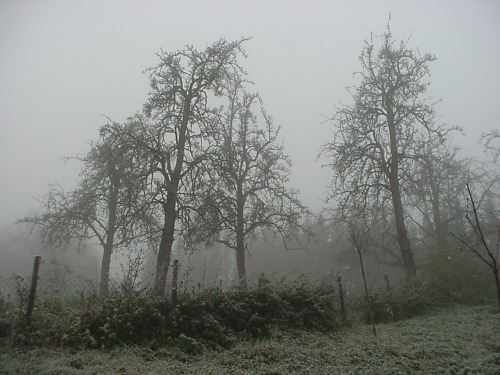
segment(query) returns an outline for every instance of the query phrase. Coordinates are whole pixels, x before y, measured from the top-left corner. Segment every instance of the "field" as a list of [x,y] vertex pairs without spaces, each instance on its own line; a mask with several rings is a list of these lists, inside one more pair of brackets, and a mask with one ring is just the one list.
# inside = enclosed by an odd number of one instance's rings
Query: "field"
[[493,307],[459,307],[455,314],[448,308],[414,318],[394,323],[377,325],[377,336],[373,337],[370,326],[355,323],[352,328],[343,328],[335,334],[324,334],[316,332],[294,331],[287,332],[275,331],[268,340],[243,340],[230,350],[220,351],[207,351],[197,356],[189,356],[174,348],[163,348],[153,350],[137,347],[132,347],[109,350],[81,350],[41,348],[26,350],[0,349],[0,374],[151,374],[265,374],[269,375],[292,374],[500,374],[500,317]]

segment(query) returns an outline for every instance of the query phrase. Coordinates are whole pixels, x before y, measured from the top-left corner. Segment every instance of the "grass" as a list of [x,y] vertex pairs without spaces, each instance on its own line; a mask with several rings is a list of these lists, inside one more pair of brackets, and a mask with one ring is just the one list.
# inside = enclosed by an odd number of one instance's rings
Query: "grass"
[[450,308],[395,323],[377,325],[377,337],[373,337],[369,326],[358,324],[351,328],[345,328],[334,334],[303,331],[276,331],[267,339],[242,341],[229,351],[208,351],[196,356],[186,355],[176,348],[166,347],[154,350],[137,347],[132,347],[109,350],[82,350],[39,348],[30,350],[0,349],[0,374],[123,374],[127,375],[138,374],[265,374],[269,375],[288,374],[492,374],[500,374],[500,315],[491,307],[458,307],[456,317]]

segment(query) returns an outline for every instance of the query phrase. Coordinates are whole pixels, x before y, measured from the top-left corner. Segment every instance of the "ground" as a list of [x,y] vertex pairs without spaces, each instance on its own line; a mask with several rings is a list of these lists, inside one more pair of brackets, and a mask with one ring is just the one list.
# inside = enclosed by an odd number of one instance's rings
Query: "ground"
[[447,309],[399,322],[377,325],[377,336],[373,337],[370,326],[356,324],[350,328],[344,328],[332,335],[314,332],[275,332],[269,339],[258,341],[243,341],[230,350],[222,351],[207,351],[200,355],[190,356],[182,353],[174,348],[164,348],[153,350],[138,347],[107,350],[81,350],[40,348],[28,350],[0,348],[0,374],[123,374],[127,375],[166,374],[265,374],[269,375],[288,374],[486,374],[500,374],[500,316],[492,306],[480,307],[461,307],[455,310]]

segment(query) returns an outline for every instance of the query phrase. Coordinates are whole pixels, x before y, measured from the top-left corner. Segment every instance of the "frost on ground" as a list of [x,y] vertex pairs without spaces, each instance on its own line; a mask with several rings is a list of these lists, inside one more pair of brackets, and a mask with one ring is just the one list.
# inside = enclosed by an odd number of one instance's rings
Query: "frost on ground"
[[265,374],[269,375],[292,374],[500,374],[500,315],[491,307],[460,307],[455,316],[450,309],[396,323],[377,325],[377,337],[372,337],[370,326],[362,325],[344,329],[331,335],[314,332],[277,332],[269,339],[258,341],[243,341],[228,351],[209,352],[196,356],[188,356],[173,348],[162,348],[155,351],[143,348],[124,348],[106,351],[91,350],[77,351],[41,348],[27,351],[23,350],[0,349],[0,374],[194,374]]

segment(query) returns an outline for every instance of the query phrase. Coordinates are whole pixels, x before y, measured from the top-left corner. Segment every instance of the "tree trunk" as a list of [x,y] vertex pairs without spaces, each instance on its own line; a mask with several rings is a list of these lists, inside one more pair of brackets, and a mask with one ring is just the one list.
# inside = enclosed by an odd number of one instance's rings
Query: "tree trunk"
[[396,225],[397,239],[400,249],[402,255],[404,268],[407,280],[409,280],[416,276],[416,268],[405,222],[399,179],[400,157],[398,147],[396,126],[391,105],[392,100],[389,94],[387,110],[387,117],[390,140],[390,146],[391,154],[388,175]]
[[104,250],[101,264],[100,287],[100,296],[103,297],[107,296],[109,291],[109,278],[110,268],[112,249],[107,246],[103,246]]
[[439,251],[447,251],[448,239],[447,240],[448,232],[446,222],[442,220],[440,201],[441,192],[438,185],[436,187],[434,175],[431,165],[428,172],[429,174],[429,179],[428,183],[430,187],[431,191],[431,198],[432,212],[434,224],[434,228],[435,244],[438,247]]
[[101,266],[100,295],[103,297],[108,295],[109,289],[109,279],[111,259],[112,252],[113,252],[117,221],[117,211],[119,191],[121,187],[120,185],[121,181],[119,176],[113,175],[112,174],[111,179],[110,193],[108,207],[108,223],[106,233],[106,241],[103,245],[103,254]]
[[397,236],[397,240],[400,248],[401,256],[402,254],[404,268],[407,280],[409,280],[416,276],[416,269],[407,230],[406,225],[404,221],[404,212],[400,194],[399,190],[399,186],[396,186],[392,192],[392,199],[395,217],[396,228]]
[[238,243],[237,247],[236,252],[236,259],[238,275],[238,280],[239,286],[244,287],[248,286],[247,285],[246,277],[245,256],[245,250],[244,243],[239,243],[241,241],[237,241]]
[[154,290],[155,296],[164,297],[166,293],[166,286],[168,269],[170,262],[172,247],[174,240],[174,234],[176,215],[176,210],[175,193],[169,192],[167,196],[167,202],[163,205],[164,213],[164,221],[160,245],[158,251]]
[[175,224],[177,217],[177,211],[176,207],[178,188],[181,180],[184,161],[187,138],[188,127],[191,114],[190,108],[191,104],[191,97],[187,96],[185,100],[183,111],[181,124],[179,130],[176,160],[174,169],[170,176],[168,183],[168,189],[166,201],[163,205],[164,215],[164,223],[157,261],[154,291],[155,295],[161,297],[165,297],[168,268],[169,266],[174,238]]
[[410,241],[404,220],[404,216],[401,201],[397,202],[396,203],[393,198],[393,203],[400,205],[399,207],[394,209],[394,212],[396,220],[396,232],[400,251],[403,258],[403,263],[407,280],[410,280],[417,275],[417,270],[411,249]]
[[500,314],[500,281],[499,270],[496,265],[496,261],[493,265],[493,271],[495,279],[497,296],[497,300],[498,310]]
[[244,222],[244,198],[241,185],[239,185],[237,191],[237,212],[236,235],[236,259],[238,275],[238,282],[241,287],[247,287],[245,261],[245,245]]

